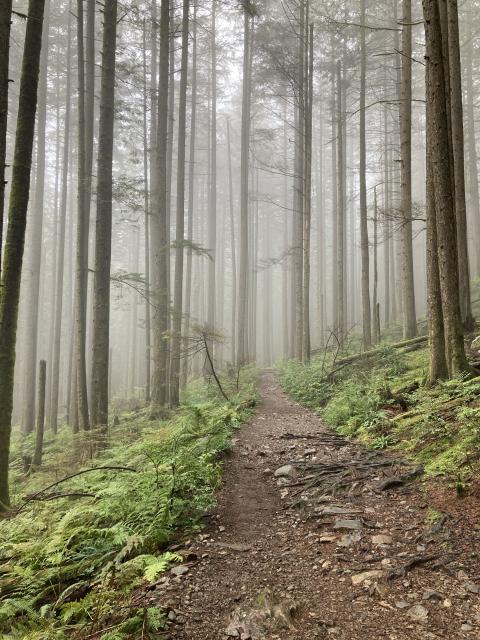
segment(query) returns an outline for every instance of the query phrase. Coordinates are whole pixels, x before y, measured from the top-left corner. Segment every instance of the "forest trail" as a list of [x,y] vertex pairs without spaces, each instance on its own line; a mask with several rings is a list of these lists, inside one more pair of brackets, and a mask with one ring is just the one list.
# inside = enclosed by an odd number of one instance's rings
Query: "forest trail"
[[[434,520],[429,497],[415,483],[384,490],[378,489],[383,477],[399,471],[380,465],[390,459],[381,452],[370,452],[329,432],[316,415],[292,401],[283,392],[271,374],[261,376],[260,389],[263,399],[252,419],[239,432],[225,467],[224,483],[215,510],[209,515],[206,531],[187,542],[182,552],[186,561],[148,590],[136,595],[147,606],[164,605],[169,611],[169,629],[164,637],[170,640],[210,640],[234,637],[245,639],[311,640],[315,638],[417,640],[480,638],[480,568],[477,554],[480,535],[477,513],[471,522],[462,518],[462,510]],[[302,492],[298,482],[308,465],[342,462],[359,460],[368,472],[358,471],[348,494],[327,497],[321,487]],[[273,476],[276,469],[291,462],[300,475],[283,479]],[[368,466],[372,461],[381,463],[369,473]]]

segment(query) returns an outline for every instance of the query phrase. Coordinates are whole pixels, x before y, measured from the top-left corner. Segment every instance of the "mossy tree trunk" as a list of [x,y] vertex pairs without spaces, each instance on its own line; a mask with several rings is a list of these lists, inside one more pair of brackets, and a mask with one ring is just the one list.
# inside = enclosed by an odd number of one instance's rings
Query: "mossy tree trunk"
[[45,0],[29,0],[25,40],[22,63],[17,123],[9,208],[9,214],[1,285],[0,306],[0,511],[5,511],[9,506],[8,468],[13,398],[13,383],[20,283],[24,249],[27,210],[29,197],[32,155],[34,135],[44,10]]

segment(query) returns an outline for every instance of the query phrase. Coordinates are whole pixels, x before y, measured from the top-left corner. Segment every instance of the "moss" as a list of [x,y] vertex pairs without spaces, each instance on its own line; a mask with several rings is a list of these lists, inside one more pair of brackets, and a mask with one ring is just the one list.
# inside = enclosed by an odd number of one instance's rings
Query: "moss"
[[393,447],[423,466],[428,476],[443,475],[462,482],[480,472],[480,378],[468,379],[459,378],[428,387],[423,384],[427,370],[428,354],[425,348],[404,355],[386,347],[382,355],[375,359],[369,359],[367,366],[361,362],[345,368],[333,383],[323,386],[319,385],[319,364],[314,362],[309,366],[288,363],[282,366],[280,378],[286,389],[298,400],[318,411],[329,425],[348,438],[355,438],[364,445],[374,448]]

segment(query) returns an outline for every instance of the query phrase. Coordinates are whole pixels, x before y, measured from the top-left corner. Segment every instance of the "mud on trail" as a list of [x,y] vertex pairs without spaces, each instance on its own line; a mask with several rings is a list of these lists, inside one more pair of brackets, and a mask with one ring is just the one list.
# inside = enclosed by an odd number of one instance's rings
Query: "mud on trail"
[[414,640],[480,638],[480,521],[477,516],[465,520],[462,509],[433,515],[430,495],[421,482],[406,482],[416,471],[383,453],[368,451],[331,433],[316,415],[287,398],[271,374],[264,374],[259,384],[263,400],[251,420],[236,435],[233,452],[225,462],[224,485],[218,496],[218,505],[208,517],[206,530],[186,543],[181,551],[186,563],[173,569],[166,577],[137,597],[146,606],[163,606],[168,610],[169,628],[164,637],[169,640],[209,640],[231,638],[253,639],[310,640],[318,638]]

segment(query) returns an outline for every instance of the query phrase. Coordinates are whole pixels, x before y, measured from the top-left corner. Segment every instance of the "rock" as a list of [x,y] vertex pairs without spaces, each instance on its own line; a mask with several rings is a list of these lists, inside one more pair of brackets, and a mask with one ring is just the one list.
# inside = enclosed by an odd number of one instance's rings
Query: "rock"
[[383,572],[379,570],[372,570],[351,576],[352,585],[357,586],[361,584],[367,580],[373,580],[381,578],[383,574]]
[[331,543],[336,541],[337,537],[338,536],[332,535],[322,535],[321,537],[320,535],[319,542],[322,543]]
[[360,530],[364,527],[361,521],[357,519],[341,519],[335,521],[334,529],[339,529]]
[[241,634],[240,639],[243,640],[251,640],[252,638],[252,637],[249,632],[245,632]]
[[416,604],[409,609],[407,613],[408,613],[409,617],[416,621],[421,622],[426,622],[429,614],[428,610],[422,605]]
[[171,569],[171,573],[175,576],[182,576],[188,573],[189,571],[189,567],[185,565],[180,565],[176,566]]
[[446,608],[450,608],[452,607],[452,603],[451,600],[447,599],[446,598],[443,602],[443,606]]
[[478,336],[472,341],[470,346],[472,350],[477,351],[479,351],[480,349],[480,336]]
[[466,632],[468,632],[473,631],[474,627],[470,624],[469,623],[465,623],[461,625],[461,631]]
[[343,547],[347,548],[358,542],[362,539],[362,535],[359,531],[355,531],[350,534],[346,534],[342,535],[340,539],[337,543],[337,546]]
[[326,506],[321,509],[320,514],[323,515],[348,515],[354,513],[359,513],[353,509],[348,509],[340,507],[332,506]]
[[307,449],[304,451],[304,455],[307,456],[316,454],[316,449],[310,448],[312,449]]
[[372,538],[372,543],[376,545],[391,545],[393,542],[392,536],[384,534],[380,534],[378,535],[374,535]]
[[442,595],[439,593],[435,591],[431,590],[425,590],[422,596],[422,600],[426,601],[429,600],[435,600],[439,601],[442,599]]
[[240,634],[237,628],[234,624],[235,623],[231,623],[224,631],[224,635],[231,638],[239,638]]
[[290,484],[290,479],[287,477],[279,477],[277,481],[277,486],[282,487]]
[[405,609],[410,607],[410,603],[407,602],[403,600],[401,600],[395,602],[395,606],[399,609]]
[[467,581],[464,585],[465,588],[468,592],[476,594],[480,594],[480,586],[470,581]]
[[170,610],[167,617],[169,621],[175,621],[177,616],[176,617],[175,611],[171,610]]
[[281,467],[280,467],[274,472],[274,476],[277,478],[293,478],[297,476],[296,471],[293,465],[285,465]]

